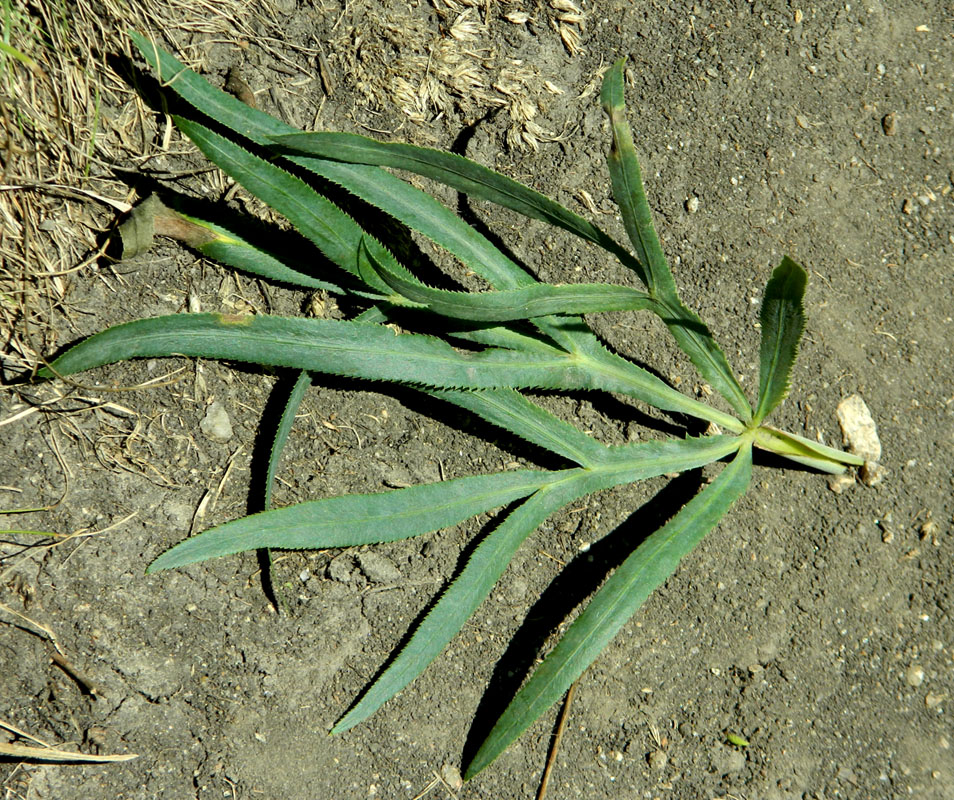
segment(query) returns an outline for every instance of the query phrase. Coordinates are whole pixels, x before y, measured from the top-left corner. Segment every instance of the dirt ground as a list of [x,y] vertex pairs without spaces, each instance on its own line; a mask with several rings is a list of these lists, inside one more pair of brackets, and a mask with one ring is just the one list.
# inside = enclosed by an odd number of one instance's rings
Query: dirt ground
[[[705,317],[749,390],[757,385],[757,304],[772,267],[787,253],[810,269],[807,335],[779,426],[840,445],[835,407],[847,395],[861,394],[877,419],[887,474],[882,483],[834,492],[824,476],[761,460],[748,493],[623,630],[580,681],[548,792],[551,798],[743,798],[954,798],[953,383],[951,367],[954,332],[954,21],[945,2],[664,2],[276,0],[244,3],[76,5],[48,0],[5,12],[4,41],[34,59],[44,74],[4,55],[2,236],[3,389],[0,393],[0,509],[44,509],[6,517],[7,528],[57,535],[0,534],[0,723],[9,740],[33,745],[23,734],[86,753],[139,754],[133,761],[90,765],[0,761],[4,798],[530,798],[536,792],[558,710],[554,708],[492,766],[461,789],[454,772],[557,631],[640,537],[699,483],[694,475],[605,492],[550,520],[529,539],[491,597],[426,673],[367,722],[337,738],[326,735],[459,567],[488,518],[416,539],[359,550],[280,554],[274,574],[285,608],[273,612],[252,553],[146,577],[147,562],[190,533],[245,514],[265,455],[258,433],[278,412],[269,395],[285,376],[249,367],[174,359],[127,363],[79,376],[82,386],[21,383],[37,360],[112,323],[190,309],[299,313],[316,299],[231,272],[164,240],[137,259],[113,264],[96,250],[123,207],[160,188],[263,217],[261,206],[230,186],[136,94],[123,28],[137,26],[220,87],[234,66],[264,109],[295,125],[451,148],[531,185],[622,237],[604,166],[609,134],[597,98],[601,70],[627,56],[627,102],[657,227],[686,301]],[[319,381],[306,398],[281,466],[276,504],[475,474],[509,465],[550,466],[538,453],[411,393],[331,379]],[[548,281],[631,280],[594,249],[487,205],[473,211],[525,263]],[[594,322],[607,341],[691,392],[700,382],[660,327],[643,315],[618,313]],[[551,408],[611,443],[639,437],[644,419],[632,406],[580,396],[546,398]],[[201,425],[214,401],[225,411],[232,431],[212,439]],[[51,660],[53,641],[98,692],[92,695]],[[24,123],[47,104],[49,130]],[[328,298],[317,298],[323,314],[344,315]],[[728,744],[726,733],[745,736],[747,748]]]

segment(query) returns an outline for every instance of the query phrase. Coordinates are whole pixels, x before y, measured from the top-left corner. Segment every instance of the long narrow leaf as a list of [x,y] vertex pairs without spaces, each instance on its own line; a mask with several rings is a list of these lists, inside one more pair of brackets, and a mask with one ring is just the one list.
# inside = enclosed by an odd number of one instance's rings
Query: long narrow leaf
[[842,474],[848,466],[860,466],[865,462],[862,457],[833,448],[792,433],[779,430],[764,424],[756,428],[755,441],[756,446],[814,469],[831,474]]
[[460,340],[482,344],[494,347],[532,352],[567,352],[567,350],[555,347],[554,343],[547,341],[539,336],[507,326],[492,326],[488,327],[479,327],[467,330],[449,331],[447,335]]
[[702,377],[712,385],[726,400],[735,411],[745,420],[751,419],[752,413],[751,407],[725,356],[701,318],[678,300],[659,301],[660,314],[680,348],[685,352]]
[[[200,149],[209,159],[241,184],[244,188],[284,216],[305,236],[314,243],[331,262],[369,283],[374,290],[386,296],[392,293],[388,286],[373,273],[358,271],[357,254],[362,241],[371,238],[352,218],[301,180],[277,166],[258,157],[226,138],[195,122],[176,117],[176,124]],[[381,244],[378,253],[383,262],[395,262],[393,257]]]
[[676,295],[675,285],[652,223],[651,214],[643,186],[630,128],[626,120],[623,91],[623,67],[625,60],[620,58],[604,77],[601,93],[601,104],[611,123],[612,146],[607,159],[615,201],[619,207],[624,225],[642,267],[641,278],[656,297],[670,299]]
[[684,507],[672,520],[641,543],[608,580],[506,709],[466,769],[464,779],[471,778],[491,763],[550,706],[557,701],[592,662],[653,591],[674,572],[679,562],[715,525],[736,499],[744,493],[751,476],[751,446],[746,446],[715,480]]
[[466,267],[497,288],[504,289],[533,285],[535,279],[474,228],[429,194],[380,168],[370,166],[350,164],[306,156],[290,156],[288,160],[340,186],[350,193],[425,236],[452,254]]
[[447,390],[428,392],[432,396],[445,400],[465,409],[525,440],[558,454],[584,467],[595,466],[608,460],[611,452],[608,448],[570,424],[556,417],[518,392],[506,388],[476,392]]
[[600,463],[600,467],[607,470],[624,469],[625,473],[619,483],[630,483],[658,475],[678,473],[717,461],[739,450],[743,442],[742,437],[720,434],[676,439],[657,440],[624,444],[607,448],[608,452]]
[[161,555],[148,567],[149,573],[249,550],[267,548],[300,549],[331,548],[400,540],[447,527],[530,494],[559,478],[561,473],[526,470],[463,478],[367,495],[354,494],[318,500],[248,516],[209,530],[187,539]]
[[638,273],[659,303],[657,311],[669,328],[681,349],[685,352],[704,378],[746,419],[751,418],[751,408],[723,353],[700,318],[681,302],[669,267],[658,240],[642,181],[631,130],[625,116],[623,81],[624,60],[620,59],[605,75],[601,95],[602,106],[610,120],[612,133],[612,146],[607,159],[615,199],[620,209],[624,225],[642,266]]
[[344,321],[280,317],[269,315],[180,314],[135,321],[112,327],[81,342],[38,373],[40,378],[69,374],[131,358],[178,355],[224,359],[309,370],[352,377],[448,388],[495,388],[503,386],[583,387],[590,380],[569,355],[554,350],[550,353],[525,353],[495,349],[472,353],[457,351],[438,338],[416,334],[399,335],[382,325]]
[[650,373],[632,362],[609,351],[588,328],[569,330],[565,340],[593,374],[598,386],[606,391],[616,391],[638,398],[662,410],[688,414],[694,417],[712,422],[739,434],[745,427],[737,418],[706,404],[680,394],[681,402],[677,405],[668,400],[664,405],[649,399],[649,395],[642,387],[654,385]]
[[256,315],[182,314],[135,321],[110,328],[76,345],[38,373],[40,379],[69,374],[131,358],[178,355],[235,360],[273,366],[281,366],[352,377],[442,388],[475,389],[504,388],[600,389],[630,393],[657,407],[717,422],[736,422],[733,418],[677,392],[651,374],[623,360],[605,365],[595,363],[588,354],[548,353],[490,349],[474,353],[460,352],[435,337],[413,334],[398,335],[383,326],[369,323]]
[[206,229],[209,233],[208,239],[192,246],[207,257],[226,265],[272,280],[312,289],[320,289],[341,295],[342,290],[339,286],[316,278],[290,265],[259,246],[250,244],[233,231],[209,221],[185,214],[180,215],[187,220]]
[[738,449],[740,441],[735,437],[710,437],[706,438],[644,443],[631,447],[629,465],[609,465],[587,470],[568,470],[558,474],[557,479],[542,488],[515,510],[478,546],[465,568],[426,617],[399,655],[347,714],[333,728],[332,733],[340,733],[365,719],[421,673],[457,633],[491,590],[526,537],[553,512],[582,496],[617,485],[666,473],[698,467]]
[[282,152],[288,154],[313,155],[325,159],[357,164],[384,166],[401,169],[441,182],[465,194],[493,202],[529,217],[555,225],[614,252],[626,252],[603,231],[549,198],[522,184],[468,159],[455,154],[403,143],[378,141],[356,134],[332,132],[306,133],[273,134],[269,138]]
[[[272,509],[272,493],[274,481],[284,448],[292,429],[298,409],[311,382],[310,373],[301,369],[287,397],[275,431],[268,459],[263,488],[261,510],[268,511]],[[274,567],[271,549],[262,550],[267,563],[263,570],[263,584],[266,593],[277,609],[281,607],[281,599],[273,581]]]
[[311,378],[307,370],[301,370],[298,374],[284,406],[269,453],[265,482],[263,507],[265,511],[271,508],[271,494],[275,477],[282,453],[293,426],[295,417],[307,390],[311,384]]
[[347,730],[373,714],[379,707],[421,674],[459,630],[489,593],[511,561],[521,543],[551,514],[570,501],[561,484],[542,488],[508,515],[506,519],[478,545],[462,572],[441,597],[416,630],[406,646],[351,710],[333,727],[331,734],[337,734]]
[[409,301],[420,304],[429,311],[443,316],[465,320],[485,322],[523,320],[555,314],[578,314],[656,308],[656,303],[644,292],[624,286],[605,284],[584,284],[554,285],[539,283],[516,289],[479,293],[440,290],[427,286],[402,267],[396,269],[379,257],[377,243],[367,241],[362,248],[367,255],[369,264],[386,285]]
[[774,271],[766,287],[760,314],[761,325],[759,398],[754,420],[760,422],[779,405],[789,391],[791,371],[795,362],[805,322],[803,299],[807,283],[807,273],[801,266],[786,256]]

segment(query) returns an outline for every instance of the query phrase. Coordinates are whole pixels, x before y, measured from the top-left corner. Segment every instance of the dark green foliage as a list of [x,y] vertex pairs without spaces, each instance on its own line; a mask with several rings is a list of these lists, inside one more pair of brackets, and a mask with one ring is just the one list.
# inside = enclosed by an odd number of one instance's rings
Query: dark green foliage
[[[349,294],[368,309],[353,321],[334,321],[212,314],[179,315],[132,322],[101,332],[63,354],[40,377],[68,374],[128,358],[176,354],[246,361],[302,371],[280,423],[269,466],[266,496],[310,371],[405,384],[448,402],[578,465],[558,471],[527,470],[469,477],[375,494],[328,498],[239,519],[186,540],[154,560],[150,572],[251,549],[344,547],[416,536],[509,504],[509,513],[487,535],[394,660],[333,728],[340,733],[366,718],[425,669],[489,593],[524,540],[550,515],[591,492],[655,476],[690,470],[731,456],[731,462],[663,527],[643,540],[609,579],[514,698],[466,770],[469,778],[488,765],[577,679],[639,607],[744,492],[750,480],[753,445],[828,472],[840,472],[858,459],[761,424],[786,395],[804,323],[805,270],[786,257],[769,280],[762,309],[761,377],[755,413],[706,325],[682,303],[652,224],[629,127],[624,118],[622,61],[607,71],[601,99],[612,126],[613,142],[608,161],[615,196],[635,254],[595,226],[531,189],[460,156],[399,143],[383,143],[348,133],[301,133],[218,91],[139,34],[132,38],[165,84],[227,131],[225,135],[189,119],[176,118],[177,126],[218,166],[286,218],[342,272],[320,285]],[[435,199],[384,169],[408,170],[565,230],[599,247],[633,270],[646,289],[602,284],[559,286],[541,283]],[[658,408],[718,424],[727,434],[608,447],[540,407],[518,390],[529,388],[622,392]],[[639,310],[659,315],[703,377],[723,395],[737,415],[728,414],[680,393],[645,370],[606,349],[579,315],[614,310]],[[375,237],[297,174],[304,168],[438,243],[490,284],[492,291],[473,293],[435,289],[422,282]],[[208,222],[190,220],[207,228],[222,262],[294,282],[296,275]],[[396,312],[444,318],[453,338],[467,340],[473,347],[465,352],[438,337],[396,332],[385,325]]]

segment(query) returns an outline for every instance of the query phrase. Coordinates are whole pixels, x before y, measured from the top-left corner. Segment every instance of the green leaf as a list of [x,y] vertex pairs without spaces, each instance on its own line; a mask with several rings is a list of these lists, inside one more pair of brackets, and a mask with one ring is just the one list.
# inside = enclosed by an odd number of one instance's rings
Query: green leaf
[[[282,453],[293,426],[297,411],[305,394],[311,383],[310,373],[302,369],[298,374],[285,403],[276,428],[269,454],[262,495],[261,511],[269,511],[272,507],[272,491],[275,477]],[[274,565],[271,550],[266,548],[263,552],[267,563],[263,570],[263,587],[266,595],[277,610],[283,606],[283,599],[273,581]]]
[[576,314],[656,308],[655,302],[644,292],[624,286],[604,284],[587,284],[555,285],[538,283],[517,289],[479,293],[441,290],[428,287],[404,268],[387,265],[378,255],[379,244],[368,241],[362,247],[370,265],[389,288],[411,302],[419,304],[433,313],[452,318],[483,322],[523,320],[554,314]]
[[[209,159],[241,184],[244,188],[284,216],[333,263],[370,284],[371,288],[388,297],[392,290],[372,272],[358,270],[357,254],[362,241],[371,238],[352,218],[301,180],[277,166],[258,157],[226,138],[197,123],[178,117],[174,117],[177,127],[194,142]],[[379,257],[390,266],[397,263],[383,245],[377,245],[380,249]]]
[[[70,349],[37,375],[42,378],[69,374],[131,358],[180,355],[235,360],[273,366],[282,366],[346,376],[444,388],[492,388],[514,386],[561,388],[587,388],[593,381],[572,356],[555,350],[550,354],[491,349],[473,353],[457,351],[438,338],[416,334],[398,334],[382,325],[344,321],[279,317],[270,315],[181,314],[135,321],[107,329]],[[680,396],[660,383],[668,392]]]
[[761,448],[806,466],[831,474],[842,474],[848,465],[860,466],[865,462],[862,457],[833,448],[792,433],[779,430],[764,424],[755,429],[755,445]]
[[208,240],[194,246],[205,256],[221,263],[271,280],[312,289],[320,289],[337,294],[343,294],[342,289],[336,285],[316,278],[285,263],[265,249],[249,243],[233,231],[209,221],[185,214],[180,215],[187,220],[208,230],[210,234]]
[[307,390],[311,385],[311,375],[303,369],[298,374],[284,406],[269,453],[269,458],[266,473],[264,494],[263,509],[267,510],[271,508],[271,495],[274,479],[282,453],[293,426],[295,417]]
[[601,94],[601,104],[611,123],[612,135],[612,146],[607,159],[615,199],[620,209],[625,229],[634,247],[641,266],[640,277],[656,297],[670,299],[676,296],[675,284],[652,223],[651,214],[643,186],[630,128],[624,116],[623,75],[624,59],[619,59],[604,77]]
[[554,343],[531,333],[508,326],[495,326],[485,327],[482,326],[467,330],[448,331],[447,335],[457,339],[502,348],[532,352],[552,353],[555,349],[560,352],[567,352],[565,348],[555,347]]
[[[387,145],[352,134],[294,134],[306,138],[293,140],[306,152],[365,163],[399,166],[440,180],[462,191],[468,191],[536,218],[552,222],[606,248],[625,262],[633,257],[599,229],[533,190],[459,156],[407,145]],[[467,226],[445,209],[441,217],[434,200],[391,175],[373,167],[364,167],[365,172],[331,175],[329,165],[291,159],[313,169],[436,240],[498,286],[511,287],[528,285],[534,280],[508,260],[494,261],[501,254],[485,241],[467,254],[461,246],[439,240],[444,225]],[[224,125],[259,143],[294,130],[213,88],[171,56],[141,37],[132,37],[163,79],[182,97]],[[632,364],[628,369],[627,388],[605,387],[611,390],[624,391],[652,403],[668,394],[662,409],[686,413],[724,425],[731,430],[742,429],[733,418],[686,398],[692,410],[643,370]],[[577,349],[573,343],[588,332],[580,326],[581,333],[559,327],[549,316],[535,319],[541,330],[569,350]],[[692,339],[700,322],[673,329],[680,337]],[[491,274],[478,268],[481,260],[496,264]],[[456,238],[465,242],[471,234],[457,228]],[[417,200],[404,196],[405,187],[417,193]],[[704,376],[720,391],[719,381],[703,372]],[[601,358],[604,363],[612,358],[607,351]],[[420,203],[429,205],[418,214],[417,208]],[[284,147],[293,141],[282,138]],[[392,193],[399,201],[388,200]]]
[[421,674],[459,630],[489,593],[509,564],[521,543],[551,514],[573,498],[568,499],[564,483],[542,488],[508,515],[506,519],[478,545],[459,576],[444,593],[416,630],[403,650],[349,711],[333,728],[331,733],[336,734],[347,730],[373,714],[379,707]]
[[269,136],[270,140],[285,154],[313,155],[321,158],[349,163],[391,167],[408,171],[440,182],[465,194],[496,203],[529,217],[543,221],[571,232],[611,251],[626,253],[610,237],[595,226],[549,198],[522,184],[459,155],[403,143],[378,141],[356,134],[332,132],[306,133],[297,132]]
[[166,51],[157,45],[155,41],[131,30],[128,34],[147,62],[152,66],[161,85],[172,89],[184,99],[207,116],[252,141],[265,145],[267,135],[286,133],[295,129],[275,118],[242,102],[235,97],[213,87],[208,82]]
[[760,314],[761,328],[759,397],[754,422],[760,422],[783,401],[789,390],[791,371],[795,362],[805,322],[803,300],[807,282],[807,273],[801,266],[786,256],[774,271],[766,287]]
[[[391,174],[375,167],[304,156],[288,158],[293,162],[344,188],[351,193],[426,236],[459,258],[463,264],[499,288],[509,288],[532,283],[533,278],[506,256],[488,240],[431,196]],[[271,145],[270,135],[299,134],[298,130],[257,110],[250,108],[235,98],[215,88],[168,53],[137,34],[131,33],[133,40],[162,80],[185,100],[208,116],[256,144]]]
[[554,479],[513,511],[475,550],[467,565],[415,631],[406,647],[354,706],[333,728],[332,733],[342,732],[365,719],[418,676],[457,633],[489,593],[512,559],[521,543],[552,513],[582,496],[617,485],[669,472],[695,468],[727,454],[738,448],[740,440],[736,437],[709,437],[702,439],[673,440],[644,443],[630,447],[628,463],[603,466],[587,470],[568,470],[555,474]]
[[377,167],[349,164],[312,157],[292,156],[288,160],[340,186],[350,193],[392,217],[413,230],[417,231],[458,258],[463,265],[495,287],[503,289],[532,285],[536,280],[475,229],[430,195],[399,178]]
[[465,409],[525,440],[551,451],[585,467],[595,466],[610,459],[611,450],[570,424],[556,417],[516,391],[505,389],[497,389],[476,392],[447,390],[443,391],[430,391],[429,395],[445,400]]
[[38,373],[38,378],[51,378],[133,358],[177,355],[235,360],[271,366],[281,366],[352,377],[434,387],[478,389],[503,388],[599,389],[629,393],[659,408],[692,415],[730,426],[738,420],[677,392],[651,374],[602,350],[591,333],[593,353],[567,353],[556,350],[525,352],[492,348],[478,352],[459,352],[438,338],[416,334],[397,335],[387,327],[370,323],[281,317],[268,315],[181,314],[134,321],[107,329],[76,345]]
[[606,582],[529,680],[519,691],[480,747],[465,771],[464,778],[469,779],[486,767],[568,690],[653,591],[675,571],[679,562],[716,524],[736,499],[744,493],[751,476],[751,447],[746,445],[715,480],[677,513],[670,522],[644,540]]
[[601,95],[601,103],[610,120],[613,138],[611,150],[607,158],[615,199],[619,207],[626,231],[635,248],[641,267],[636,271],[659,303],[655,311],[660,315],[681,348],[688,356],[703,378],[715,388],[744,419],[751,419],[751,408],[725,356],[701,319],[681,302],[669,267],[653,225],[651,211],[645,194],[631,129],[624,115],[623,69],[624,59],[620,59],[605,75]]
[[738,436],[719,434],[679,439],[655,440],[623,444],[606,448],[608,452],[600,466],[607,469],[621,467],[628,469],[626,482],[632,482],[661,474],[673,474],[717,461],[739,450],[744,440]]
[[367,495],[356,494],[333,497],[251,515],[209,530],[187,539],[161,555],[148,567],[149,573],[249,550],[266,548],[309,549],[343,547],[404,539],[447,527],[530,494],[558,478],[561,473],[526,470],[463,478]]
[[689,309],[678,300],[658,301],[659,313],[679,346],[688,356],[702,377],[718,391],[742,418],[748,420],[752,417],[751,407],[724,354],[699,316]]
[[[737,418],[720,410],[670,389],[664,392],[659,389],[659,381],[646,370],[608,350],[587,327],[568,329],[564,342],[588,368],[597,387],[605,391],[615,391],[635,397],[661,410],[686,414],[712,422],[739,434],[745,427]],[[572,324],[573,320],[565,320],[568,326]]]

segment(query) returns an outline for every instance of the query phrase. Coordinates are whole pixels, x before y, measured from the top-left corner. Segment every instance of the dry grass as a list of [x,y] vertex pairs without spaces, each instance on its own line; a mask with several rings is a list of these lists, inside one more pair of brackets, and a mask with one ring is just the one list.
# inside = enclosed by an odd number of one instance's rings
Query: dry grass
[[[427,24],[423,16],[400,4],[383,4],[386,10],[353,17],[354,25],[343,25],[334,42],[334,51],[344,70],[355,77],[356,89],[371,108],[398,107],[411,122],[423,125],[456,111],[470,123],[491,111],[500,110],[507,125],[506,142],[511,150],[537,150],[541,142],[563,138],[541,126],[537,118],[563,89],[545,81],[538,66],[529,60],[504,57],[500,47],[500,34],[505,27],[531,28],[536,35],[557,35],[571,57],[579,51],[585,17],[571,0],[550,0],[548,4],[536,3],[532,12],[516,10],[513,3],[496,0],[432,0],[440,21],[437,27]],[[559,103],[578,103],[581,98],[562,97]]]
[[[2,0],[2,41],[10,46],[0,51],[0,364],[4,384],[29,373],[72,332],[62,330],[72,316],[69,287],[75,280],[115,280],[101,259],[105,233],[136,198],[128,180],[140,165],[155,165],[169,143],[119,70],[131,56],[127,28],[161,32],[186,59],[199,60],[194,43],[216,38],[241,44],[253,35],[250,25],[278,31],[279,20],[266,2],[252,12],[240,0],[202,0],[198,2],[138,0],[34,0],[23,5],[12,0]],[[267,50],[273,46],[259,34],[256,41]]]

